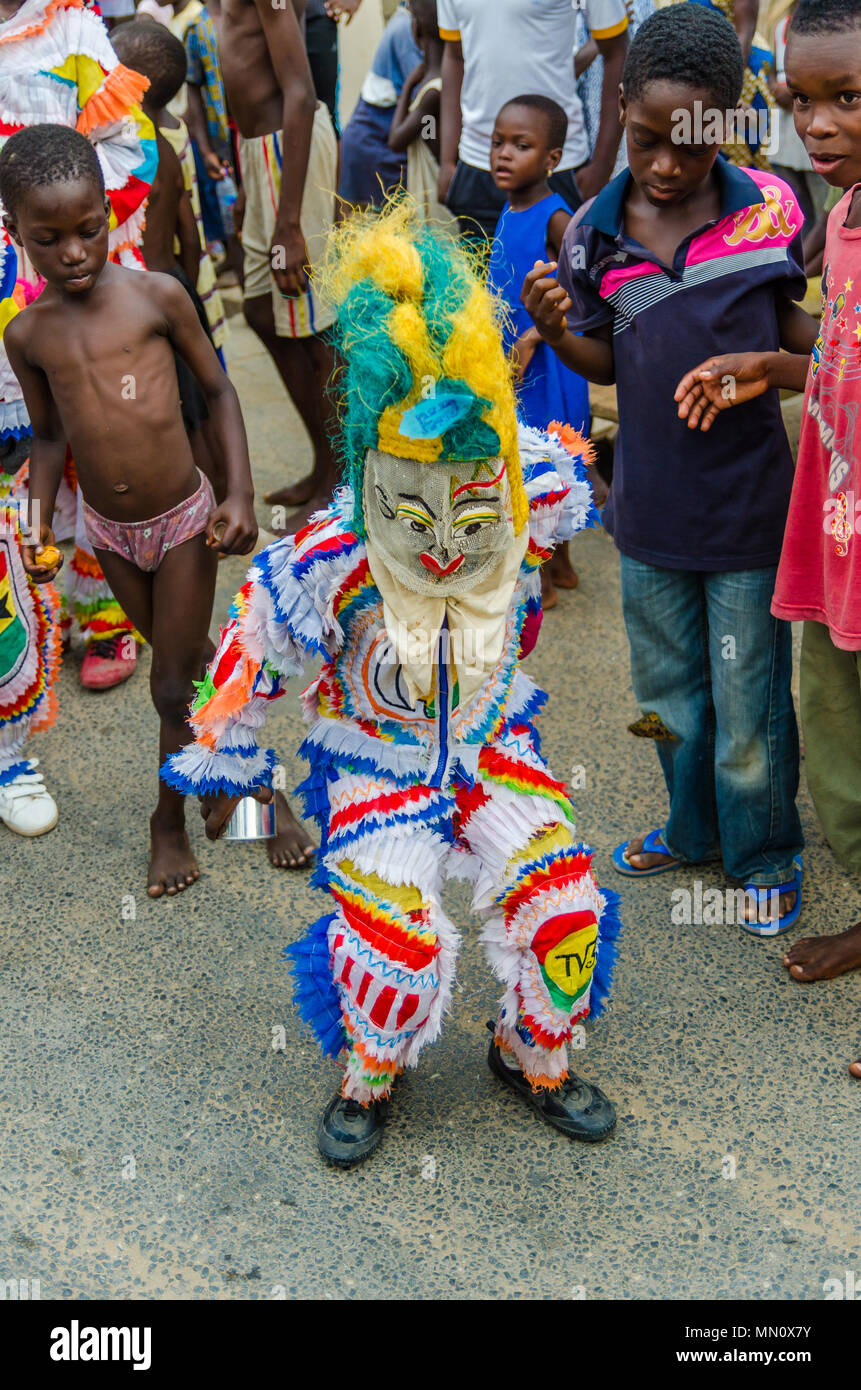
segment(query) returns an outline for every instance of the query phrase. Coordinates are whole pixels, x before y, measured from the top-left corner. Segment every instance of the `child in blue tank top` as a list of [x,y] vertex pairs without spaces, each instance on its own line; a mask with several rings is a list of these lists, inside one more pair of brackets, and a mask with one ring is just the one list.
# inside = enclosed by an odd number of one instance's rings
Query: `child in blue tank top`
[[[572,211],[561,196],[550,191],[547,179],[562,155],[567,128],[566,113],[553,101],[539,95],[525,95],[509,101],[497,115],[491,142],[491,171],[496,185],[509,197],[497,226],[489,261],[488,282],[506,305],[510,319],[505,331],[505,344],[514,361],[519,383],[517,394],[518,413],[526,424],[543,430],[555,420],[587,434],[590,421],[587,381],[564,366],[538,333],[519,298],[525,275],[546,256],[555,260]],[[544,608],[552,607],[558,601],[554,586],[576,588],[577,577],[568,560],[567,547],[559,547],[542,571]]]

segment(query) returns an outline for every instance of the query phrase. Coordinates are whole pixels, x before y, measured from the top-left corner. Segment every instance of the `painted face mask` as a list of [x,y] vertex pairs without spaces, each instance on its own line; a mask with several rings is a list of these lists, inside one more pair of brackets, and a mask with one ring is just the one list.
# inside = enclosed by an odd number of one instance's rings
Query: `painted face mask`
[[369,450],[365,461],[363,509],[368,538],[394,577],[406,588],[420,594],[447,597],[462,594],[477,586],[499,563],[503,553],[514,541],[508,481],[502,459],[428,464]]

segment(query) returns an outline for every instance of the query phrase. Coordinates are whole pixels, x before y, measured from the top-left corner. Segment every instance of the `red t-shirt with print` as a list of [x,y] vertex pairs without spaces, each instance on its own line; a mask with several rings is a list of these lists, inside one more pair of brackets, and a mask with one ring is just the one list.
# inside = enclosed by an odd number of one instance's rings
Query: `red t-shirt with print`
[[835,647],[861,651],[861,432],[861,230],[844,226],[858,185],[848,190],[829,216],[824,257],[822,323],[811,360],[805,395],[798,459],[772,608],[773,615],[788,620],[808,619],[827,624]]

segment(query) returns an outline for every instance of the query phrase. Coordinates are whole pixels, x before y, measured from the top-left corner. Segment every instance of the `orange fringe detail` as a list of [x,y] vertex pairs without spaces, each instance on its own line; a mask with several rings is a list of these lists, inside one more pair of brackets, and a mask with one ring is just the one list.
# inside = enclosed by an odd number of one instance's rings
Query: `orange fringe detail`
[[243,660],[240,673],[214,694],[200,709],[189,716],[189,723],[197,732],[200,742],[214,751],[215,737],[211,730],[212,725],[216,720],[226,719],[240,711],[248,703],[259,665],[247,655]]
[[104,82],[88,101],[78,115],[77,130],[88,136],[93,130],[121,120],[128,115],[132,107],[139,105],[150,84],[147,78],[120,63],[107,74]]
[[589,466],[594,463],[596,451],[594,445],[590,439],[571,426],[558,421],[552,421],[547,428],[547,433],[556,437],[571,455],[581,455],[584,465]]
[[50,0],[46,8],[44,17],[41,22],[31,25],[13,35],[3,36],[0,29],[0,45],[17,41],[39,34],[45,30],[56,12],[63,9],[84,9],[84,0]]
[[80,548],[76,547],[70,564],[71,568],[81,575],[98,580],[104,580],[104,576],[97,559]]
[[496,1034],[494,1040],[499,1049],[513,1057],[523,1075],[528,1081],[533,1092],[538,1092],[542,1090],[558,1090],[567,1078],[568,1072],[558,1078],[551,1078],[540,1073],[530,1074],[523,1070],[521,1061],[510,1046]]
[[[393,1079],[402,1072],[403,1068],[390,1061],[383,1062],[367,1051],[360,1041],[350,1036],[351,1050],[355,1051],[361,1060],[364,1072],[369,1076],[390,1075]],[[345,1025],[347,1025],[347,1019],[345,1014]]]

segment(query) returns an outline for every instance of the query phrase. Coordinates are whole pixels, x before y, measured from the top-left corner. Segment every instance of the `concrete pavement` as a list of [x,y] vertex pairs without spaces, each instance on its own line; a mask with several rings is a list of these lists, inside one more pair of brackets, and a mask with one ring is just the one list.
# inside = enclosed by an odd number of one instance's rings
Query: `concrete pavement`
[[[60,721],[35,747],[60,806],[60,826],[42,840],[26,841],[0,827],[4,885],[0,923],[0,1280],[39,1280],[41,1298],[535,1298],[821,1298],[823,1280],[861,1269],[858,1144],[861,1089],[845,1072],[860,1043],[861,977],[805,987],[792,983],[780,962],[784,942],[753,940],[731,926],[674,925],[671,891],[694,884],[693,870],[629,885],[611,872],[608,853],[622,838],[663,821],[664,797],[653,748],[625,731],[637,712],[630,691],[614,547],[604,534],[589,534],[573,546],[582,585],[549,614],[528,669],[551,694],[541,731],[557,777],[582,767],[586,785],[575,793],[580,831],[595,847],[601,880],[623,892],[624,933],[611,1007],[574,1060],[619,1103],[618,1135],[598,1148],[571,1145],[501,1088],[486,1068],[486,1027],[498,997],[462,887],[453,886],[446,905],[465,935],[452,1011],[442,1038],[400,1084],[384,1146],[366,1167],[346,1174],[323,1167],[315,1148],[315,1124],[339,1077],[293,1012],[281,949],[323,910],[306,874],[273,871],[261,846],[208,846],[192,807],[193,838],[204,873],[199,884],[176,900],[149,901],[145,893],[146,822],[155,794],[157,731],[147,692],[148,653],[132,683],[98,697],[80,690],[75,656],[60,673]],[[273,368],[235,317],[228,361],[246,410],[258,493],[308,470],[308,446]],[[825,847],[805,789],[800,803],[808,842],[802,935],[826,931],[858,919],[861,895]],[[294,754],[302,733],[295,695],[273,710],[270,736],[295,783],[304,771]],[[246,565],[226,560],[220,569],[217,617],[222,618]],[[726,885],[717,868],[700,871],[704,887]]]

